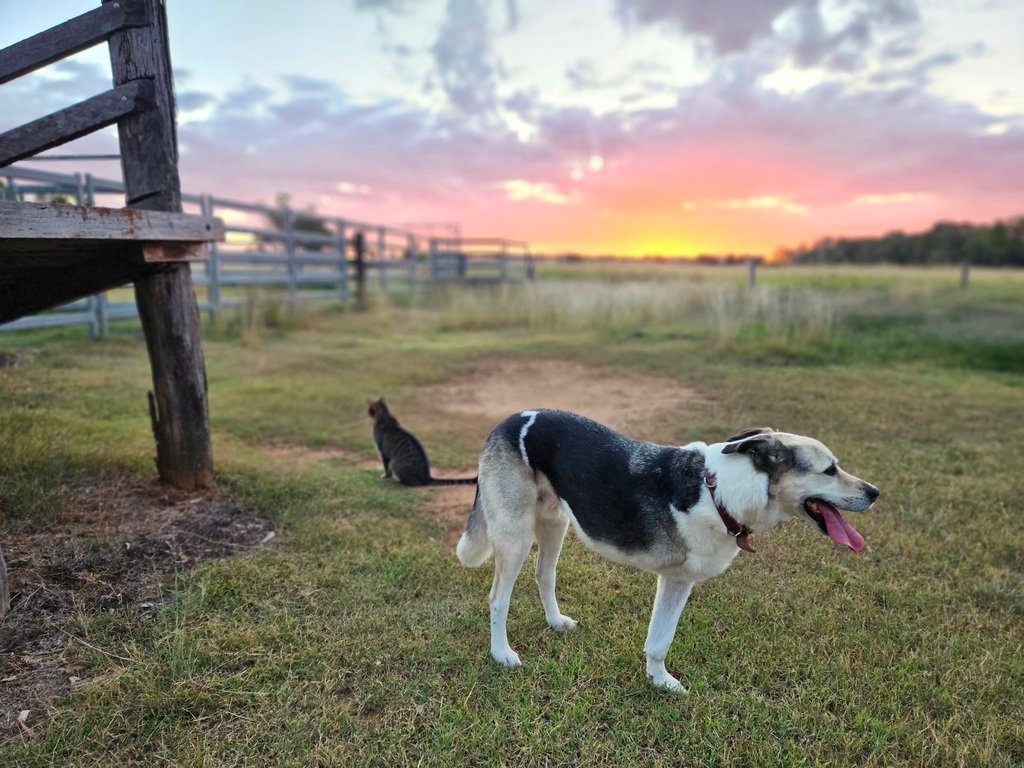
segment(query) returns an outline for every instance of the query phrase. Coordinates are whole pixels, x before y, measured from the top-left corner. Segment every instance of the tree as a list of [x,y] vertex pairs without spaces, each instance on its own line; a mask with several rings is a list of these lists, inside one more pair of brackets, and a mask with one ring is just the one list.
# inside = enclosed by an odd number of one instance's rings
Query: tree
[[[292,225],[295,232],[299,234],[309,234],[329,236],[333,233],[328,228],[323,218],[315,214],[314,208],[310,207],[304,212],[298,212],[292,211]],[[274,227],[280,230],[286,229],[286,210],[289,210],[290,196],[285,193],[278,193],[275,198],[276,209],[269,214]],[[328,246],[318,243],[302,243],[301,247],[306,250],[319,251]]]
[[960,264],[966,260],[974,264],[990,266],[1024,266],[1024,215],[1004,221],[998,220],[990,225],[975,225],[941,221],[925,232],[910,234],[899,231],[893,231],[876,238],[823,238],[812,244],[779,251],[786,259],[795,263],[842,263],[865,264],[885,263],[908,264]]

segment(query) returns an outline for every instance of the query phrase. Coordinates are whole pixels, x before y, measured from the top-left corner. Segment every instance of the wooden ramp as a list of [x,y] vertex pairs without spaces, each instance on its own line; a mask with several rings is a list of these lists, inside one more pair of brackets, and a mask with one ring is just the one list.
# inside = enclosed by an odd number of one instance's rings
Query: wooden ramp
[[104,41],[110,52],[113,89],[0,134],[0,167],[111,125],[117,125],[127,208],[118,209],[9,202],[0,203],[0,323],[128,282],[133,283],[154,380],[148,405],[156,441],[156,464],[162,481],[186,490],[207,486],[213,481],[205,371],[200,340],[198,314],[188,261],[201,256],[204,243],[224,237],[220,221],[182,214],[173,87],[163,0],[104,0],[93,10],[0,51],[0,85]]
[[0,201],[0,324],[41,311],[72,300],[134,281],[142,276],[148,265],[203,259],[207,241],[223,239],[224,225],[219,219],[156,211]]

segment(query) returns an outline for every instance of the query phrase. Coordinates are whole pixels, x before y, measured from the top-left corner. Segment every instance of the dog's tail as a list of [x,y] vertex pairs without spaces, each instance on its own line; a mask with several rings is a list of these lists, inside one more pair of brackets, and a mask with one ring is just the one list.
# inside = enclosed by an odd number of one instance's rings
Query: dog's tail
[[487,535],[486,524],[480,502],[479,486],[467,523],[466,529],[459,541],[456,548],[457,557],[465,567],[478,567],[488,560],[494,552]]

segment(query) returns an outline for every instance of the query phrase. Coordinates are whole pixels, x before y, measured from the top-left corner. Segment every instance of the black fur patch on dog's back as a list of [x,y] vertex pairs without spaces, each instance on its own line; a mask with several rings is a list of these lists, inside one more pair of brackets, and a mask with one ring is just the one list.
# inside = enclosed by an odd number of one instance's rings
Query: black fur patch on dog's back
[[508,418],[495,429],[521,456],[524,450],[529,467],[547,476],[558,497],[566,502],[583,531],[590,537],[628,551],[644,549],[674,530],[675,522],[669,507],[685,512],[699,500],[702,486],[704,458],[701,452],[632,440],[596,422],[576,414],[552,410],[526,411]]

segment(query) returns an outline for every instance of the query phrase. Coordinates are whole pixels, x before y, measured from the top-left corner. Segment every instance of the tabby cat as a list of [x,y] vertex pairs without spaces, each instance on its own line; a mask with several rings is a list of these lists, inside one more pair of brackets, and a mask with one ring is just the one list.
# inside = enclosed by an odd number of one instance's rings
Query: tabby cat
[[457,478],[449,479],[435,478],[431,476],[428,458],[424,449],[415,436],[400,426],[397,420],[390,412],[383,397],[375,402],[368,400],[368,411],[373,420],[373,438],[384,465],[382,480],[393,476],[402,484],[408,486],[467,484],[476,484],[477,478]]

